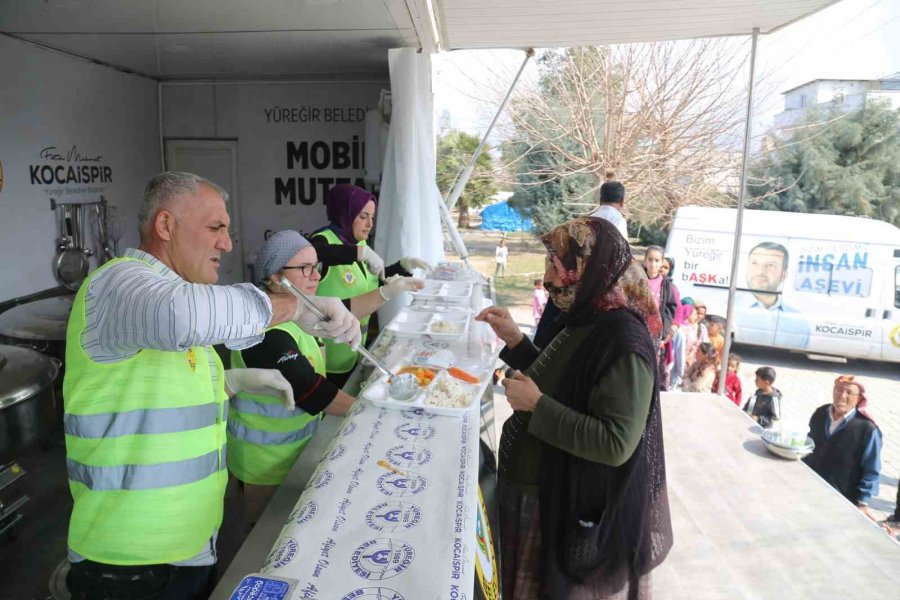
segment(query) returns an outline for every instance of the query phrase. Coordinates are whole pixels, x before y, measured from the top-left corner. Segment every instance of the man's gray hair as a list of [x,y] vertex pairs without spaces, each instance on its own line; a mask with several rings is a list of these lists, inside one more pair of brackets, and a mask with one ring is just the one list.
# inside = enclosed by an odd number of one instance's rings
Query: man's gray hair
[[201,185],[206,185],[212,188],[227,202],[228,194],[223,188],[209,180],[193,173],[169,171],[158,174],[150,180],[144,190],[142,203],[138,217],[139,230],[143,238],[148,226],[155,217],[164,204],[178,196],[192,194],[196,194],[199,190]]

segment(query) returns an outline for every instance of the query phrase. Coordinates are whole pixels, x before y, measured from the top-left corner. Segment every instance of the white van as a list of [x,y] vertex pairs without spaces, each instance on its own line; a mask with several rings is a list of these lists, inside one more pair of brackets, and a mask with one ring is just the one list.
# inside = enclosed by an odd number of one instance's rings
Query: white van
[[[735,300],[735,340],[742,343],[782,348],[807,353],[900,362],[900,229],[888,223],[861,217],[748,210],[744,214]],[[674,280],[682,296],[704,301],[710,314],[725,316],[733,249],[736,209],[689,207],[679,208],[667,241],[666,254],[675,260]]]

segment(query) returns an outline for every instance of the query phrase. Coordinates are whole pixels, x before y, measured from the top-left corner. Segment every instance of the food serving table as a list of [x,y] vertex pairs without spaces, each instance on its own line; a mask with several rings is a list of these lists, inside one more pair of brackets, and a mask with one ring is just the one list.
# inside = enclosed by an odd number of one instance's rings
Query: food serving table
[[[217,586],[211,598],[410,600],[472,598],[476,564],[481,575],[495,581],[491,544],[476,541],[488,535],[479,494],[478,471],[481,397],[488,384],[498,349],[493,335],[485,325],[470,319],[463,336],[451,341],[424,336],[396,336],[396,329],[387,326],[371,350],[394,368],[414,356],[452,356],[453,362],[480,376],[480,383],[471,386],[472,406],[453,415],[432,414],[427,408],[379,406],[365,399],[364,391],[345,418],[325,417]],[[344,388],[353,394],[366,385],[375,386],[379,377],[368,365],[360,365]],[[467,301],[449,309],[454,314],[472,314],[484,304],[482,286],[474,285]],[[439,312],[445,309],[432,298],[414,302],[406,311]],[[409,319],[408,313],[401,312],[395,320]]]

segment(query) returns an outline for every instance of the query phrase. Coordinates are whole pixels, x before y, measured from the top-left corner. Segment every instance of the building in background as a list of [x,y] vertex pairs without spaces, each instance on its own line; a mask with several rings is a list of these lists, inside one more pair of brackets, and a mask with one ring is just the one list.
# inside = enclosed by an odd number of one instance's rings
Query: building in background
[[783,93],[785,101],[784,110],[774,117],[774,130],[779,137],[786,137],[790,135],[790,129],[802,120],[810,109],[816,108],[823,112],[833,110],[848,112],[859,109],[872,102],[885,102],[893,109],[900,108],[900,72],[882,79],[868,80],[836,79],[816,79],[793,88]]

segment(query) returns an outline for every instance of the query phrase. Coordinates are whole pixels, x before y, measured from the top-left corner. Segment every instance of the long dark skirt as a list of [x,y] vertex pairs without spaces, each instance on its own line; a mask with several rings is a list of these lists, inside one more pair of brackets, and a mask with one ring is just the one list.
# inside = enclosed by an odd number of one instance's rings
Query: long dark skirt
[[566,598],[544,599],[540,594],[541,570],[541,544],[538,490],[526,491],[506,480],[501,473],[499,480],[501,571],[504,600],[652,600],[652,591],[650,574],[628,581],[623,588],[616,590],[611,589],[602,572],[595,573],[581,584],[573,583]]

